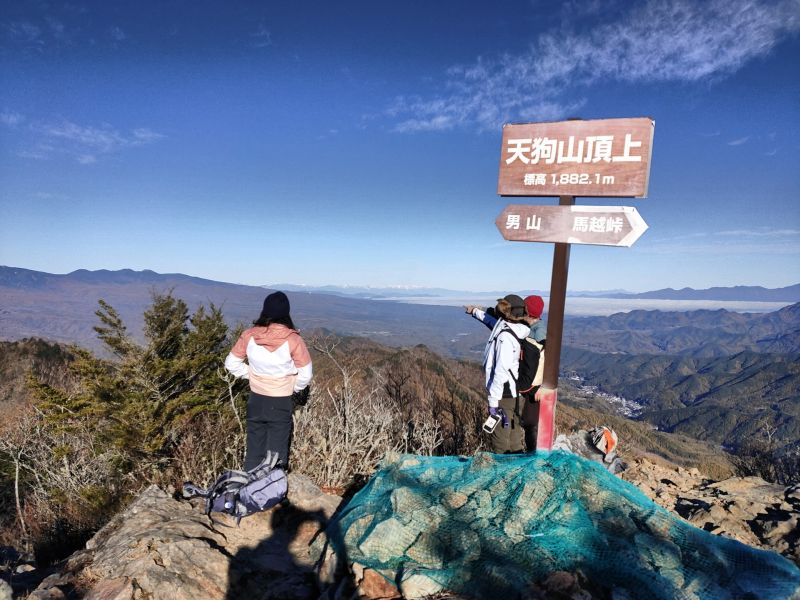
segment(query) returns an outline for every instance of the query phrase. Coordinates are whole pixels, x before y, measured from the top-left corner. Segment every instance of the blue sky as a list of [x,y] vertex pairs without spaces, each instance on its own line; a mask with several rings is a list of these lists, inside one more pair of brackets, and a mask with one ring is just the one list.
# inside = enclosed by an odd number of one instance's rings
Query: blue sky
[[[61,273],[80,268],[129,268],[184,273],[231,282],[433,286],[472,290],[547,289],[550,279],[552,245],[504,242],[493,224],[505,205],[520,201],[495,195],[503,122],[650,116],[656,123],[648,199],[578,199],[580,204],[634,205],[651,228],[632,248],[572,247],[569,288],[582,290],[743,285],[785,286],[800,282],[800,3],[796,1],[513,1],[498,3],[455,0],[401,2],[4,2],[0,18],[0,264]],[[557,199],[531,199],[531,203],[555,204]]]

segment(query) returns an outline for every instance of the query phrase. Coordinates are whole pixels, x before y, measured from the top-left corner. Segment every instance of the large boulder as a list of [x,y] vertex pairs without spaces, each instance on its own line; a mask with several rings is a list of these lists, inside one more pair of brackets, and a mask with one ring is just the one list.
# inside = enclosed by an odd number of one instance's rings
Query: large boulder
[[148,487],[122,512],[116,516],[88,542],[85,549],[66,560],[60,572],[48,577],[30,597],[36,599],[63,598],[67,594],[78,595],[90,600],[131,600],[143,598],[154,600],[217,600],[239,598],[316,598],[324,585],[340,582],[320,583],[315,566],[321,556],[310,544],[323,530],[342,499],[323,493],[306,477],[290,474],[288,502],[268,511],[245,518],[238,526],[232,518],[215,513],[210,518],[205,515],[200,501],[177,500],[155,486]]
[[698,470],[658,465],[644,460],[637,460],[622,474],[623,478],[633,483],[659,505],[679,515],[691,524],[710,532],[732,538],[749,545],[778,552],[800,565],[800,494],[795,487],[787,487],[767,482],[757,477],[734,477],[718,482],[703,477]]

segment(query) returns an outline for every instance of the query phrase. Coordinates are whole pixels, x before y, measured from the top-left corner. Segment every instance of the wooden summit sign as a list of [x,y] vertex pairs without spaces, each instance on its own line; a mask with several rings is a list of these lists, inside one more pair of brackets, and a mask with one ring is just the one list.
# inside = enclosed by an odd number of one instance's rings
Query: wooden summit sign
[[526,242],[553,242],[554,248],[547,325],[547,350],[542,384],[536,394],[539,410],[536,450],[552,450],[555,433],[555,411],[557,403],[561,346],[570,252],[572,244],[597,244],[611,246],[631,246],[648,227],[633,207],[575,206],[575,197],[646,197],[648,184],[655,121],[648,118],[626,118],[587,121],[579,120],[543,123],[507,124],[503,129],[498,190],[500,196],[555,196],[559,198],[559,206],[508,205],[496,220],[496,226],[506,240]]
[[580,120],[544,123],[508,124],[504,126],[497,194],[503,196],[545,196],[646,197],[649,177],[654,126],[654,121],[649,118],[623,118],[625,119]]

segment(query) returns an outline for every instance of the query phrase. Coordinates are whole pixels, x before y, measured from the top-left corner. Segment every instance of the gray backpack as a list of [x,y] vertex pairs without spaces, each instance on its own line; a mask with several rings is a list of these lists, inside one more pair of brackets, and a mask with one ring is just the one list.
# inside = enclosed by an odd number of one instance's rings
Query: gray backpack
[[221,512],[235,516],[238,525],[242,518],[251,514],[269,509],[282,501],[287,495],[287,475],[283,469],[276,467],[279,454],[269,451],[265,459],[256,467],[248,471],[229,470],[222,473],[210,487],[206,489],[196,487],[190,481],[183,484],[183,495],[187,498],[200,496],[206,499],[206,514],[209,515],[213,512]]

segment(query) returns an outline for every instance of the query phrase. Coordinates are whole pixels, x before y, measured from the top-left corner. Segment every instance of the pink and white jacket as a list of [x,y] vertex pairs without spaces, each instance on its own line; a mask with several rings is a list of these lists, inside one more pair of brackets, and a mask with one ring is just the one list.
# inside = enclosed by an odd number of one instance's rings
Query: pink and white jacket
[[258,394],[276,397],[290,396],[294,391],[300,391],[308,385],[312,377],[312,368],[311,357],[305,344],[298,332],[280,324],[272,324],[268,327],[256,326],[245,330],[238,339],[225,361],[225,368],[235,376],[249,379],[251,390]]

